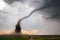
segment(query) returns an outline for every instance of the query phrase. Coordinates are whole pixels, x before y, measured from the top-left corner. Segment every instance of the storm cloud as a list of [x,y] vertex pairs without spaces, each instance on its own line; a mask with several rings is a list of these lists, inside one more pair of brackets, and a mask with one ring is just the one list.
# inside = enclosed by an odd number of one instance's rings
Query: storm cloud
[[[24,30],[32,30],[35,29],[38,30],[40,32],[38,33],[40,35],[41,32],[46,33],[46,34],[60,34],[60,31],[59,30],[60,30],[60,23],[55,21],[55,20],[59,20],[60,19],[60,0],[4,0],[5,3],[9,4],[5,6],[2,10],[4,11],[4,13],[2,12],[0,16],[1,18],[0,19],[2,19],[0,21],[1,23],[0,25],[1,27],[0,27],[0,31],[1,29],[10,29],[10,30],[13,29],[14,31],[15,25],[19,18],[20,19],[21,17],[27,16],[28,14],[30,14],[33,10],[36,10],[36,12],[34,12],[35,14],[32,15],[32,16],[29,17],[29,18],[22,21],[21,25],[23,30],[24,29]],[[48,18],[49,20],[44,19],[44,18]],[[5,11],[8,12],[6,15]],[[11,6],[11,5],[13,5]],[[12,6],[14,6],[12,7]],[[38,9],[40,9],[38,10]],[[45,17],[43,18],[43,17]],[[41,9],[42,8],[42,9]],[[13,19],[13,20],[12,20]],[[52,19],[52,20],[51,20]]]
[[6,3],[11,4],[16,1],[24,2],[23,1],[25,0],[4,0]]
[[36,9],[38,9],[40,9],[41,12],[41,9],[42,8],[43,9],[42,12],[43,12],[47,13],[43,16],[45,16],[46,14],[47,18],[52,19],[60,19],[60,7],[59,9],[60,5],[60,0],[3,0],[7,3],[10,4],[16,1],[17,1],[28,4],[30,6],[34,8],[37,10],[35,11],[39,11],[39,10]]
[[[59,21],[60,17],[60,0],[32,0],[30,4],[30,6],[33,6],[36,10],[37,11],[41,11],[46,13],[42,14],[47,17],[45,18],[51,19],[55,19],[53,20],[58,19]],[[46,15],[44,15],[44,14],[45,14]]]

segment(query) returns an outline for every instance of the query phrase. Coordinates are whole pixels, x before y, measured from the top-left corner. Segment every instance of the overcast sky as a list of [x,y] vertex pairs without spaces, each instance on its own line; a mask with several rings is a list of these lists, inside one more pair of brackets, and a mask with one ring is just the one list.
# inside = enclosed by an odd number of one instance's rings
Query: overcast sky
[[[20,0],[20,1],[18,0],[18,1],[15,0],[15,1],[13,1],[12,3],[10,1],[3,1],[3,0],[0,0],[0,2],[1,4],[0,4],[0,30],[14,30],[15,29],[15,25],[16,25],[17,21],[25,16],[26,16],[31,13],[31,11],[33,11],[34,9],[36,9],[36,8],[42,8],[43,6],[46,5],[49,1],[44,1],[44,0],[25,0],[25,1],[24,0],[22,1]],[[60,16],[59,10],[60,10],[60,8],[59,7],[57,8],[57,7],[50,7],[50,8],[47,8],[43,10],[40,10],[40,11],[34,12],[34,14],[28,18],[22,21],[21,23],[21,28],[22,28],[22,30],[37,30],[39,33],[38,33],[40,35],[41,32],[43,32],[44,33],[45,32],[46,34],[60,34],[60,31],[59,30],[60,30],[60,21],[59,21],[60,19],[59,16]],[[55,16],[54,14],[56,14]],[[45,6],[45,7],[47,7]],[[19,1],[19,2],[18,2]],[[46,2],[47,2],[47,3]],[[48,19],[47,19],[48,18]]]

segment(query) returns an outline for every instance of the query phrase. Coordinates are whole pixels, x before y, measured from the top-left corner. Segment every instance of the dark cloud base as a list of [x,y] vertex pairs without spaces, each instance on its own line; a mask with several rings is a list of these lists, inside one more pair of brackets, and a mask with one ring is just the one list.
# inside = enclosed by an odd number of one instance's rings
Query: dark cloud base
[[[40,1],[41,2],[42,0],[38,0],[36,1],[36,0],[32,0],[31,3],[33,5],[34,8],[34,5],[39,5],[40,10],[42,8],[42,9],[45,9],[48,8],[49,9],[50,7],[55,7],[55,10],[53,10],[52,15],[49,15],[50,17],[49,19],[60,19],[60,0],[43,0],[45,2],[45,4],[41,3],[40,4],[37,4],[38,1]],[[4,0],[5,2],[9,4],[12,4],[13,2],[15,2],[15,1],[20,1],[21,2],[23,1],[26,2],[27,0],[25,1],[25,0]],[[32,1],[35,3],[32,3]],[[38,6],[36,6],[37,8]],[[44,5],[42,6],[42,5]],[[40,4],[41,4],[41,5]],[[40,6],[41,6],[41,7]]]
[[16,1],[18,1],[22,2],[24,0],[4,0],[6,3],[11,4]]

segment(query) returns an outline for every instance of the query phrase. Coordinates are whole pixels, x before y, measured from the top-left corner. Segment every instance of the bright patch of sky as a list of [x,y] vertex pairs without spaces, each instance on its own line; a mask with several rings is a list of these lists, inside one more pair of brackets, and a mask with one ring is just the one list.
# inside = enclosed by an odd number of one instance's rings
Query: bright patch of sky
[[6,6],[7,4],[2,0],[0,0],[0,10]]

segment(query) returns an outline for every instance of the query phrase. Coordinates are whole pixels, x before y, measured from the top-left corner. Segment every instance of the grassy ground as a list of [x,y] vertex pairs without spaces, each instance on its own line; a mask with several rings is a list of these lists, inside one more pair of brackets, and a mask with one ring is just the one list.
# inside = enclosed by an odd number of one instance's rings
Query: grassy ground
[[34,36],[29,35],[19,36],[20,35],[16,36],[18,35],[14,36],[16,35],[10,36],[4,35],[6,36],[0,36],[0,40],[60,40],[60,36],[38,36],[40,35]]

